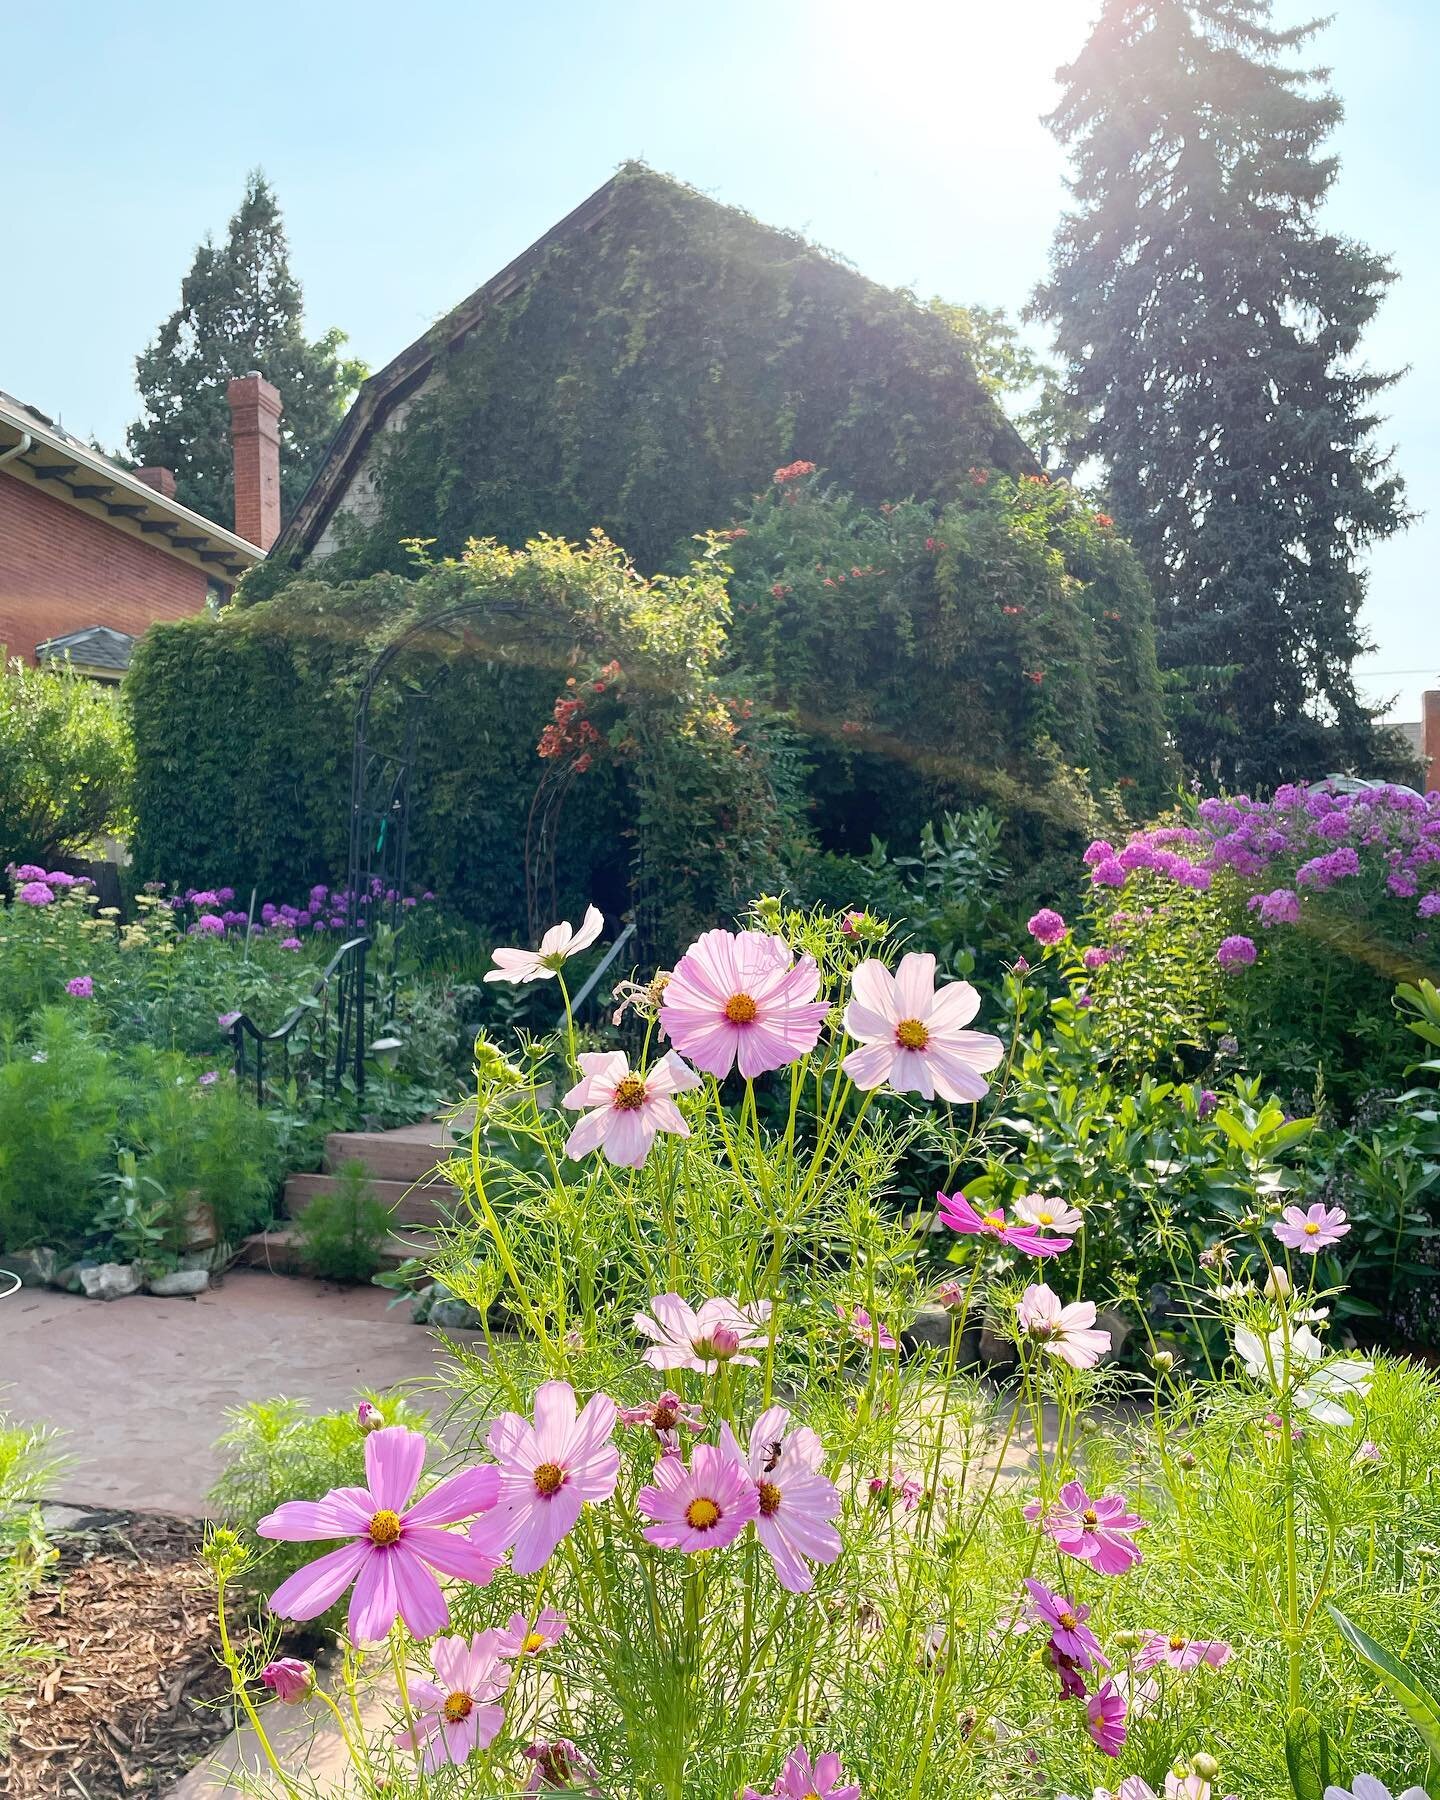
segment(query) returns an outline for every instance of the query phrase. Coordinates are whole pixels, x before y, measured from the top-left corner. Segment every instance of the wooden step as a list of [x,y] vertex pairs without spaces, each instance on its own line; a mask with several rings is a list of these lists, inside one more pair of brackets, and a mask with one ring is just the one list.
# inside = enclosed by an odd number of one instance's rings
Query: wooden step
[[[447,1221],[461,1197],[457,1189],[445,1183],[415,1184],[397,1180],[371,1179],[368,1184],[369,1192],[389,1208],[393,1222],[400,1226],[435,1226]],[[291,1175],[284,1186],[284,1210],[291,1219],[297,1218],[318,1195],[335,1191],[341,1184],[336,1176],[324,1174]]]
[[[236,1260],[240,1266],[262,1268],[277,1273],[301,1275],[309,1273],[301,1258],[298,1233],[291,1229],[280,1228],[253,1234],[244,1240]],[[392,1233],[379,1251],[380,1269],[393,1269],[412,1258],[430,1254],[434,1247],[433,1234],[418,1226],[399,1234]]]
[[336,1173],[348,1162],[361,1161],[375,1180],[409,1184],[425,1181],[439,1163],[450,1158],[455,1147],[444,1122],[429,1121],[395,1131],[331,1133],[326,1139],[324,1165],[327,1173]]

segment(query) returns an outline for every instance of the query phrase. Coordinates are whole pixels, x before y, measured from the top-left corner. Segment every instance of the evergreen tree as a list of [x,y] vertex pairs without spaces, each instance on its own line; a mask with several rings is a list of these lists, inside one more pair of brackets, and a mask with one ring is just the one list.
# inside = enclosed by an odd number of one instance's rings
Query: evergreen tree
[[346,336],[336,328],[309,342],[302,331],[302,290],[292,271],[279,206],[261,171],[253,171],[222,246],[206,236],[182,285],[181,303],[135,363],[144,414],[127,432],[129,452],[138,463],[168,467],[176,474],[178,500],[204,516],[227,525],[233,517],[233,481],[227,384],[231,377],[259,371],[281,393],[281,483],[285,512],[299,499],[365,371],[361,363],[338,355]]
[[1354,687],[1352,663],[1368,645],[1358,620],[1366,584],[1358,553],[1406,524],[1402,483],[1374,442],[1373,400],[1398,377],[1365,370],[1354,354],[1393,274],[1385,258],[1320,228],[1316,214],[1339,168],[1320,148],[1342,115],[1321,71],[1291,66],[1320,23],[1274,30],[1270,0],[1108,0],[1081,56],[1061,74],[1065,92],[1048,125],[1074,155],[1073,208],[1062,220],[1034,312],[1053,321],[1073,400],[1087,424],[1074,450],[1101,458],[1109,474],[1111,510],[1143,558],[1157,597],[1159,654],[1172,696],[1172,727],[1189,766],[1230,783],[1261,785],[1346,764],[1376,766],[1387,747]]

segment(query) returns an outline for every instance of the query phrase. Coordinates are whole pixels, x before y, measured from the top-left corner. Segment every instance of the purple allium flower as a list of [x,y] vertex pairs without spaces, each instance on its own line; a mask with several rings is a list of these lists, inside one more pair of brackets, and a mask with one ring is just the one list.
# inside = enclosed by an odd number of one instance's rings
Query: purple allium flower
[[1029,918],[1027,928],[1034,939],[1042,945],[1052,946],[1062,941],[1066,935],[1068,928],[1064,919],[1059,913],[1049,908],[1042,908]]
[[302,942],[299,938],[291,936],[282,940],[279,946],[281,950],[292,951],[298,951],[302,949]]
[[53,891],[44,881],[31,880],[24,883],[18,890],[16,897],[20,903],[34,907],[40,907],[52,904],[55,897]]
[[75,998],[93,998],[94,987],[93,978],[88,975],[80,975],[67,980],[65,987],[66,992]]
[[1250,937],[1242,935],[1232,935],[1223,940],[1216,953],[1216,959],[1221,969],[1227,972],[1254,964],[1257,956],[1256,946]]

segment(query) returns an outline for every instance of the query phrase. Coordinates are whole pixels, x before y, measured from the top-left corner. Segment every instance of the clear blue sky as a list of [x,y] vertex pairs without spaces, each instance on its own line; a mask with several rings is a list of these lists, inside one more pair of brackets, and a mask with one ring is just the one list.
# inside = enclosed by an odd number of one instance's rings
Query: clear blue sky
[[[136,412],[132,359],[174,305],[197,240],[224,227],[249,167],[263,165],[281,199],[311,329],[341,325],[357,353],[378,368],[633,155],[842,253],[875,279],[956,300],[1020,307],[1041,270],[1063,194],[1063,158],[1038,121],[1054,97],[1053,70],[1083,42],[1095,0],[883,0],[738,0],[704,6],[637,0],[563,0],[506,8],[470,0],[253,0],[225,9],[155,0],[130,8],[76,0],[66,7],[8,4],[0,14],[7,177],[0,227],[0,386],[112,445]],[[1440,487],[1439,183],[1431,150],[1440,77],[1438,0],[1330,0],[1337,17],[1319,44],[1348,112],[1336,145],[1345,166],[1328,211],[1331,224],[1393,255],[1401,275],[1368,342],[1374,367],[1411,366],[1388,400],[1388,428],[1418,509]],[[1368,692],[1399,697],[1393,717],[1418,717],[1418,692],[1440,678],[1440,522],[1430,519],[1376,551],[1367,621],[1378,648],[1363,667]],[[1289,24],[1313,9],[1277,0],[1277,18]]]

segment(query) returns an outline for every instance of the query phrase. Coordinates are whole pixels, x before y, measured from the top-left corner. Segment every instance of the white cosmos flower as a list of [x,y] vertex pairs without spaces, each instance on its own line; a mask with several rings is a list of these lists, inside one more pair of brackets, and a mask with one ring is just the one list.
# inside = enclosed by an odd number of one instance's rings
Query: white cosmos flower
[[529,951],[511,948],[498,948],[491,954],[496,967],[486,973],[484,980],[520,983],[553,978],[568,959],[593,944],[604,927],[603,915],[597,907],[589,905],[579,930],[574,930],[567,919],[546,931],[537,950]]
[[[1369,1775],[1358,1775],[1353,1778],[1352,1789],[1347,1790],[1331,1785],[1324,1790],[1324,1800],[1392,1800],[1390,1792],[1377,1778]],[[1414,1785],[1398,1796],[1398,1800],[1425,1800],[1425,1789]]]
[[1278,1327],[1263,1337],[1247,1327],[1236,1327],[1235,1347],[1250,1377],[1280,1391],[1298,1377],[1303,1377],[1294,1391],[1294,1402],[1318,1424],[1349,1426],[1354,1420],[1340,1399],[1358,1400],[1367,1395],[1374,1364],[1362,1358],[1331,1355],[1306,1324],[1290,1332],[1287,1353],[1286,1332]]

